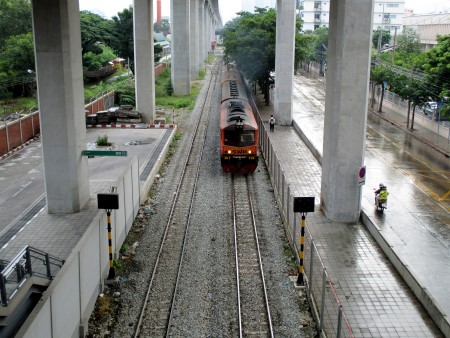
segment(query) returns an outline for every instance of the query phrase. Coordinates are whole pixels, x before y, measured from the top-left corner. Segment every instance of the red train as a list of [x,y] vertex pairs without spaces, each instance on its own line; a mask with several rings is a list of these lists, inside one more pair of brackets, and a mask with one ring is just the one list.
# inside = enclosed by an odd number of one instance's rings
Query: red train
[[222,81],[221,86],[222,92],[220,118],[221,141],[220,145],[221,159],[221,164],[224,171],[228,173],[240,173],[244,174],[254,172],[258,164],[258,141],[259,135],[258,126],[251,106],[249,102],[245,83],[239,71],[232,69],[225,69],[222,74]]

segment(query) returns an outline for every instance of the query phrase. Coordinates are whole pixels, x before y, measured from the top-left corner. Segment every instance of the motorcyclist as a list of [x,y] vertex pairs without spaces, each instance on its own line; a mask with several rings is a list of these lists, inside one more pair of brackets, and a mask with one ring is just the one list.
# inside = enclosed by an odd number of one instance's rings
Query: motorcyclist
[[378,206],[382,203],[386,203],[387,202],[387,198],[389,194],[388,190],[387,192],[387,187],[382,183],[379,184],[379,189],[375,190],[375,205]]

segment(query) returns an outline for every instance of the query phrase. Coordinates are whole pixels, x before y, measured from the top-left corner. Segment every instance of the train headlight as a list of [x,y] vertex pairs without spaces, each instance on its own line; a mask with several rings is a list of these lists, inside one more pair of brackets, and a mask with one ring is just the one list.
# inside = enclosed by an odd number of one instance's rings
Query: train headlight
[[230,154],[231,154],[231,150],[228,150],[227,153]]
[[253,152],[250,150],[248,150],[248,154],[251,154]]

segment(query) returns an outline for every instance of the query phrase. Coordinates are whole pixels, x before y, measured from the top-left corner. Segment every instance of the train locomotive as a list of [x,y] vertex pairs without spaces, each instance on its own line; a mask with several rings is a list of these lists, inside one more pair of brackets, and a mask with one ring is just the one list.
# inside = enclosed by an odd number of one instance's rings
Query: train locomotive
[[239,71],[235,69],[226,69],[222,73],[221,91],[222,89],[220,116],[220,143],[221,165],[224,172],[245,174],[254,172],[258,164],[258,143],[259,133],[253,110],[249,103],[246,85]]

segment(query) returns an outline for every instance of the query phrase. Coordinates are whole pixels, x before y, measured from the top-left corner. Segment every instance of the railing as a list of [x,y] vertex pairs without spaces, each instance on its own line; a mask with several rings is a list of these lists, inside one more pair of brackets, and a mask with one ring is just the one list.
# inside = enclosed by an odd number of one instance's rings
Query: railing
[[[314,310],[313,315],[319,331],[319,335],[329,337],[343,337],[354,338],[352,330],[349,324],[342,305],[339,300],[337,293],[322,261],[316,246],[307,227],[307,233],[305,247],[305,262],[304,266],[308,299]],[[260,143],[261,153],[264,158],[270,174],[275,194],[284,223],[290,238],[292,248],[297,256],[297,263],[299,260],[297,243],[299,243],[299,230],[297,226],[296,217],[293,211],[293,191],[287,179],[285,172],[269,139],[266,126],[257,112],[256,117],[259,127]],[[251,103],[254,111],[259,112],[253,99]]]
[[40,250],[27,246],[11,261],[0,260],[0,268],[2,268],[0,275],[0,286],[1,306],[7,306],[18,292],[22,285],[30,278],[34,276],[50,280],[52,280],[63,265],[65,261],[50,255]]

